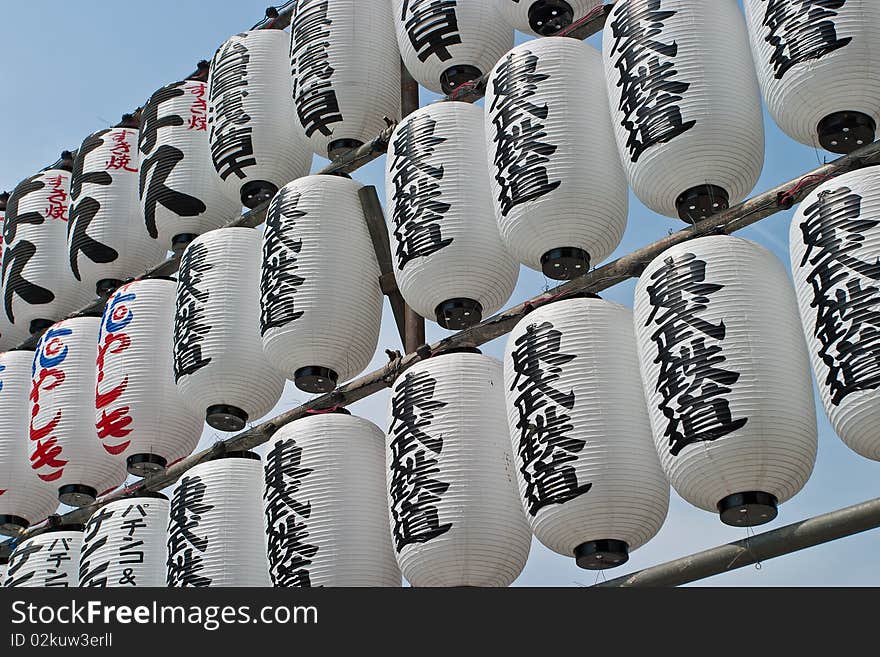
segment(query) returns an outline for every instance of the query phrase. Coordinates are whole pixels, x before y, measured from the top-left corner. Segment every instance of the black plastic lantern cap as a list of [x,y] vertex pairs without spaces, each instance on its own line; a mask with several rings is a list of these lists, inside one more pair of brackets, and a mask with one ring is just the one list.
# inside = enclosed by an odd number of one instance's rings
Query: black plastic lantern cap
[[482,319],[482,306],[477,301],[466,298],[458,298],[444,301],[436,307],[435,312],[437,322],[442,328],[450,330],[462,330],[478,324]]
[[243,410],[237,407],[229,405],[214,405],[206,408],[206,421],[208,425],[220,431],[229,432],[241,431],[245,426],[248,419],[248,414]]
[[181,233],[173,237],[171,243],[172,251],[182,251],[193,241],[199,236],[197,234],[189,233]]
[[466,65],[459,65],[448,68],[441,74],[440,79],[441,87],[444,94],[449,95],[457,88],[463,84],[481,78],[483,74],[481,70],[474,66]]
[[60,487],[58,493],[58,499],[63,504],[74,507],[85,507],[95,502],[99,492],[94,488],[86,485],[76,484],[71,484]]
[[31,523],[25,519],[15,515],[0,515],[0,534],[16,536],[19,531],[27,529]]
[[573,247],[564,247],[551,250],[544,254],[541,258],[542,271],[545,276],[554,280],[570,280],[588,272],[590,264],[590,255],[584,250]]
[[62,151],[58,168],[66,171],[71,172],[73,168],[74,161],[74,157],[71,151],[66,150]]
[[55,323],[51,320],[43,319],[35,319],[30,321],[29,327],[29,331],[31,335],[35,335],[42,332],[46,330],[50,327]]
[[100,279],[96,285],[96,293],[103,298],[109,298],[119,287],[123,285],[123,281],[119,279]]
[[528,18],[531,29],[541,36],[552,36],[570,25],[574,19],[574,12],[570,4],[564,0],[536,0],[529,9]]
[[338,379],[338,374],[331,369],[319,366],[309,366],[298,369],[294,374],[294,383],[297,388],[306,392],[313,393],[328,393],[335,389]]
[[715,185],[708,184],[691,188],[680,195],[676,200],[676,208],[680,219],[689,223],[705,219],[729,208],[729,195],[726,190]]
[[452,347],[444,349],[433,355],[433,357],[443,356],[451,354],[461,353],[478,354],[482,354],[482,352],[479,348],[462,346],[460,347]]
[[761,525],[770,522],[778,516],[778,500],[774,495],[764,492],[750,491],[727,496],[717,503],[717,508],[722,522],[730,526],[743,527],[751,527]]
[[850,111],[844,111],[831,114],[820,121],[817,128],[819,140],[822,147],[828,151],[840,154],[848,154],[862,146],[874,142],[876,130],[875,121],[869,116],[860,112]]
[[251,451],[231,451],[225,453],[217,458],[217,460],[224,459],[238,459],[255,460],[259,461],[261,460],[260,456],[256,453]]
[[334,160],[351,150],[358,148],[363,145],[362,141],[355,139],[339,139],[329,143],[327,149],[329,159]]
[[158,474],[164,472],[167,466],[167,460],[159,455],[151,454],[135,454],[128,457],[126,462],[127,472],[130,474],[141,477]]
[[278,187],[272,183],[267,181],[252,181],[242,185],[240,193],[242,205],[249,209],[253,209],[257,207],[262,203],[270,201],[278,191]]
[[581,568],[591,570],[602,570],[617,567],[627,562],[629,558],[628,551],[628,544],[623,541],[612,539],[603,539],[584,543],[576,547],[574,553],[577,565]]

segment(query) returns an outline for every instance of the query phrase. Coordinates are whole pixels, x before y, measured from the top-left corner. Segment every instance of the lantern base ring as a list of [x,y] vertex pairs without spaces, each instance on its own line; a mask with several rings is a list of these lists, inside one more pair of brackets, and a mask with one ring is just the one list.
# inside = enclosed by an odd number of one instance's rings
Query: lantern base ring
[[574,19],[574,11],[569,3],[564,0],[535,0],[528,10],[529,25],[534,32],[542,36],[552,36],[570,25]]
[[457,298],[445,301],[436,307],[435,312],[437,322],[442,328],[450,330],[462,330],[478,324],[482,319],[482,307],[480,303],[474,300],[466,298]]
[[750,527],[765,524],[775,519],[778,514],[778,499],[773,495],[768,493],[756,491],[750,491],[731,495],[724,498],[717,503],[717,508],[722,522],[730,526],[743,527]]
[[675,203],[679,218],[683,221],[691,223],[704,219],[728,209],[729,205],[729,195],[726,190],[715,185],[707,184],[688,189],[677,198]]
[[13,536],[17,535],[20,530],[24,530],[28,528],[30,524],[29,521],[21,517],[14,515],[0,515],[0,534]]
[[335,389],[338,379],[338,374],[331,369],[319,366],[309,366],[298,369],[294,374],[294,383],[297,388],[306,392],[313,393],[328,393]]
[[29,327],[29,331],[31,335],[35,335],[44,331],[51,327],[55,322],[51,320],[45,319],[35,319],[31,321]]
[[617,567],[627,562],[629,558],[629,547],[626,542],[614,539],[604,539],[583,543],[575,548],[574,553],[577,565],[581,568],[591,570],[602,570]]
[[127,458],[126,465],[128,473],[137,476],[144,477],[157,474],[164,472],[167,466],[167,460],[159,455],[145,453],[143,454],[135,454]]
[[363,145],[362,141],[355,139],[339,139],[329,143],[327,148],[329,159],[334,160],[351,150],[358,148]]
[[99,492],[94,488],[86,485],[76,484],[64,485],[58,489],[58,499],[63,504],[74,507],[85,507],[95,502]]
[[547,277],[554,280],[571,280],[589,271],[590,263],[590,254],[581,249],[574,247],[564,247],[550,250],[541,257],[542,272]]
[[447,69],[440,75],[440,82],[443,93],[447,95],[451,94],[454,90],[463,84],[480,78],[484,75],[479,68],[469,65],[457,65]]
[[267,181],[257,180],[246,183],[242,186],[240,191],[241,201],[244,207],[250,209],[254,209],[263,203],[271,200],[278,191],[278,187],[274,184]]
[[193,241],[199,236],[197,234],[189,233],[182,233],[174,236],[171,241],[171,249],[173,252],[182,251]]
[[103,298],[109,298],[117,289],[123,285],[123,281],[119,279],[108,279],[100,279],[96,284],[96,293]]
[[864,113],[853,111],[844,111],[831,114],[820,121],[817,127],[819,141],[821,146],[828,151],[840,154],[848,154],[862,146],[873,142],[875,138],[876,126],[874,119]]
[[243,430],[248,419],[248,414],[243,410],[237,407],[229,405],[214,405],[206,408],[206,421],[208,425],[220,431],[231,432],[239,431]]

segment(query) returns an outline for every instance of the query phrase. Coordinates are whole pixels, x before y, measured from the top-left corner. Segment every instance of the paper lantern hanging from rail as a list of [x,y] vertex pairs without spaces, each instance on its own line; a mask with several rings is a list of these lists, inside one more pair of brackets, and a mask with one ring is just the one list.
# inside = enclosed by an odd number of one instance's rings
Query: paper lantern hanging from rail
[[613,6],[603,33],[603,54],[611,114],[620,156],[634,192],[649,209],[670,217],[678,217],[690,223],[705,218],[743,200],[756,184],[763,166],[764,150],[763,118],[757,79],[749,51],[745,23],[736,0],[697,2],[689,0],[621,0]]
[[875,73],[880,67],[880,4],[869,0],[836,0],[832,2],[806,2],[801,0],[744,0],[753,57],[768,111],[782,130],[792,138],[804,144],[838,153],[848,153],[874,140],[880,116],[880,82]]
[[62,587],[76,587],[78,580],[77,574],[83,534],[83,525],[60,525],[19,543],[12,552],[7,567],[4,587],[13,588],[35,587],[39,588]]
[[150,238],[141,215],[138,191],[139,178],[137,142],[138,132],[135,121],[126,115],[123,122],[127,127],[120,126],[95,132],[84,140],[75,158],[71,184],[71,203],[68,237],[69,262],[75,278],[90,290],[106,296],[121,285],[124,279],[142,274],[165,257],[167,247]]
[[[73,275],[66,263],[71,174],[68,166],[47,169],[22,181],[15,189],[9,199],[4,225],[3,286],[3,313],[8,321],[28,334],[42,331],[60,318],[86,305],[93,295]],[[72,164],[72,155],[66,151],[67,162]]]
[[213,166],[227,193],[251,209],[270,199],[287,182],[308,174],[311,164],[311,148],[298,124],[290,91],[290,76],[287,63],[289,35],[276,29],[246,31],[231,37],[217,50],[211,63],[208,96],[209,138]]
[[396,128],[390,141],[385,174],[386,205],[396,265],[395,273],[402,296],[415,311],[449,329],[464,329],[500,309],[513,292],[518,274],[518,265],[502,243],[493,209],[486,158],[483,108],[460,102],[444,102],[424,107],[406,117]]
[[392,391],[386,454],[388,495],[392,535],[396,557],[405,578],[414,586],[470,586],[497,587],[510,585],[523,570],[530,548],[531,536],[518,495],[509,432],[505,417],[502,363],[473,349],[471,353],[446,353],[415,364],[395,382]]
[[396,120],[400,118],[400,60],[392,18],[390,0],[333,0],[301,0],[294,9],[291,24],[290,57],[292,77],[292,95],[299,125],[309,139],[314,152],[320,156],[334,158],[373,139],[387,127],[385,117]]
[[317,175],[298,179],[283,187],[273,199],[268,210],[262,248],[260,317],[263,348],[269,361],[303,390],[309,392],[329,392],[339,383],[358,375],[369,365],[378,344],[384,298],[379,283],[380,272],[358,193],[362,184],[339,176]]
[[552,279],[565,280],[581,275],[610,255],[620,242],[627,224],[628,194],[626,178],[618,155],[608,111],[601,56],[593,47],[571,38],[548,37],[529,41],[513,49],[498,62],[487,85],[485,123],[493,199],[501,236],[506,247],[520,262]]
[[874,166],[842,175],[821,185],[802,202],[791,223],[790,243],[791,261],[802,321],[822,402],[833,427],[845,444],[864,457],[880,461],[880,290],[880,175]]
[[435,93],[449,94],[463,84],[478,79],[490,71],[498,59],[514,45],[513,29],[504,21],[496,2],[484,0],[458,0],[454,2],[438,2],[434,0],[393,0],[394,19],[398,44],[404,64],[413,77],[423,86]]
[[175,386],[172,358],[172,342],[177,284],[174,278],[152,278],[133,282],[120,287],[108,300],[101,321],[96,365],[95,428],[103,449],[110,455],[124,464],[129,473],[142,477],[160,472],[167,466],[191,454],[200,439],[203,427],[203,416],[187,407]]
[[260,276],[260,233],[250,228],[233,227],[211,231],[194,240],[184,251],[179,272],[173,332],[173,368],[178,392],[193,411],[203,414],[209,426],[224,431],[240,431],[249,421],[258,419],[268,413],[280,399],[285,380],[263,353],[260,336],[259,280]]
[[555,302],[534,310],[518,323],[508,338],[504,359],[504,387],[521,501],[534,534],[545,545],[559,554],[575,558],[579,567],[591,569],[613,568],[625,563],[631,553],[656,535],[666,518],[669,499],[669,485],[658,460],[644,399],[633,328],[633,312],[623,306],[596,298],[575,298]]
[[282,427],[274,436],[266,456],[264,500],[270,574],[275,587],[362,586],[399,587],[401,576],[392,548],[385,484],[385,455],[384,432],[372,423],[341,410],[336,412],[316,414]]
[[707,511],[718,512],[726,525],[749,526],[767,523],[777,515],[777,506],[794,496],[807,482],[816,459],[817,433],[814,399],[806,347],[800,324],[795,295],[783,264],[761,245],[730,236],[701,237],[672,247],[650,262],[637,285],[635,296],[635,322],[642,378],[661,464],[672,486],[688,502]]
[[166,580],[167,547],[166,543],[170,504],[167,497],[160,493],[143,493],[137,496],[113,501],[94,512],[85,525],[78,574],[79,586],[98,588],[137,587],[165,587]]
[[197,465],[185,474],[176,487],[171,502],[168,531],[167,585],[173,587],[271,587],[267,557],[262,504],[263,471],[259,456],[252,452],[228,453],[222,458]]
[[54,485],[63,504],[80,507],[90,504],[99,496],[121,485],[126,477],[124,463],[107,453],[98,438],[95,426],[95,403],[97,340],[101,321],[99,317],[86,316],[63,320],[50,327],[37,344],[32,371],[32,389],[30,397],[29,454],[32,468],[39,478]]
[[[143,107],[139,140],[139,189],[141,209],[148,235],[166,250],[183,246],[202,233],[221,227],[239,215],[241,204],[238,194],[230,195],[208,164],[211,152],[208,137],[207,107],[208,89],[206,82],[195,78],[168,84],[154,93]],[[207,63],[203,61],[204,69],[207,74]]]
[[589,14],[603,4],[602,0],[495,0],[503,17],[511,27],[524,33],[539,36],[553,36]]
[[57,488],[50,483],[39,478],[30,466],[27,435],[29,422],[28,399],[31,392],[31,370],[34,352],[21,350],[0,353],[0,533],[15,535],[18,531],[44,519],[58,508]]

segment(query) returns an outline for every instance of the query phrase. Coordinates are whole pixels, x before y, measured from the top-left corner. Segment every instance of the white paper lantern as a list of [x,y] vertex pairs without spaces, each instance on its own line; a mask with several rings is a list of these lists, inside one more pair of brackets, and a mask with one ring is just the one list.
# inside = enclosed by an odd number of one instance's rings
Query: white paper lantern
[[262,503],[263,469],[258,455],[251,452],[239,452],[195,466],[183,476],[176,488],[172,499],[168,529],[167,585],[173,587],[271,587],[266,549]]
[[396,556],[404,577],[414,586],[470,586],[497,587],[510,585],[522,571],[529,554],[531,536],[518,495],[515,468],[505,415],[502,363],[479,353],[449,353],[416,364],[396,380],[392,392],[386,454],[388,495],[392,535]]
[[0,311],[0,350],[9,350],[15,348],[27,340],[31,337],[27,327],[23,325],[17,325],[10,323],[4,312]]
[[28,400],[31,390],[31,370],[34,354],[30,351],[0,352],[0,533],[14,533],[44,519],[58,508],[57,488],[38,477],[30,467],[27,436],[29,423]]
[[370,141],[387,126],[383,118],[400,119],[400,60],[392,18],[390,0],[300,0],[294,9],[291,24],[290,54],[292,78],[292,93],[299,125],[311,142],[311,147],[318,156],[333,158]]
[[167,497],[159,493],[149,493],[142,496],[121,499],[110,503],[96,511],[90,518],[85,526],[79,569],[79,586],[103,588],[128,587],[163,587],[167,584],[165,571],[167,558],[166,533],[169,517],[169,502]]
[[224,228],[202,235],[191,243],[184,252],[179,272],[174,323],[174,374],[179,394],[192,411],[204,413],[209,426],[225,431],[239,431],[250,420],[256,420],[268,413],[281,398],[285,379],[271,364],[262,351],[259,323],[260,234],[251,228]]
[[430,0],[392,0],[397,40],[402,59],[411,75],[423,86],[436,93],[448,94],[464,83],[477,79],[490,71],[498,59],[514,45],[513,29],[504,21],[495,0],[457,0],[453,2]]
[[73,275],[66,263],[71,172],[67,169],[56,168],[43,171],[22,181],[15,189],[9,199],[4,224],[3,313],[9,322],[23,329],[25,334],[45,329],[58,319],[86,305],[92,295]]
[[603,52],[610,107],[620,156],[635,194],[650,210],[690,222],[702,219],[741,201],[752,190],[762,171],[764,152],[763,118],[758,83],[749,52],[745,23],[736,0],[697,2],[689,0],[620,0],[614,5],[603,32]]
[[290,92],[290,76],[287,63],[288,35],[281,30],[267,29],[243,32],[229,38],[217,51],[211,63],[208,106],[210,150],[214,168],[229,195],[240,200],[245,207],[253,208],[268,200],[287,182],[308,174],[311,164],[311,148],[297,122]]
[[803,327],[808,342],[813,368],[825,410],[835,430],[848,446],[861,455],[874,460],[880,460],[880,311],[880,174],[875,166],[843,175],[823,184],[803,201],[792,221],[790,239],[791,261]]
[[12,553],[6,571],[6,578],[3,585],[10,588],[25,587],[76,587],[78,580],[77,574],[83,533],[81,525],[62,525],[57,529],[44,532],[19,544]]
[[551,36],[568,27],[573,23],[587,16],[590,12],[603,4],[603,0],[495,0],[503,17],[511,27],[525,33],[540,36]]
[[653,440],[641,382],[633,326],[633,313],[623,306],[599,299],[575,299],[556,302],[533,311],[516,325],[509,337],[504,358],[504,386],[521,500],[535,537],[555,552],[575,558],[580,567],[592,569],[612,568],[626,562],[630,553],[654,537],[662,525],[668,510],[669,486],[660,465]]
[[672,486],[685,500],[702,509],[720,513],[723,522],[741,527],[762,524],[775,518],[778,505],[793,497],[809,479],[816,458],[817,432],[814,400],[805,343],[799,320],[796,300],[786,269],[774,255],[757,244],[730,236],[710,236],[675,245],[649,263],[637,286],[635,296],[635,322],[642,377],[660,461]]
[[503,245],[494,216],[486,158],[483,108],[460,102],[445,102],[424,107],[406,117],[395,129],[390,142],[385,175],[386,205],[396,265],[395,275],[402,295],[411,308],[426,318],[435,319],[445,329],[462,329],[477,323],[501,308],[513,292],[518,274],[518,265]]
[[275,587],[362,586],[400,587],[401,578],[391,541],[385,482],[385,446],[383,431],[370,422],[342,411],[311,416],[281,428],[274,436],[266,457],[264,498],[270,572]]
[[165,86],[154,93],[143,108],[139,140],[140,194],[141,209],[148,234],[166,250],[187,243],[200,234],[221,227],[239,215],[241,206],[238,194],[230,195],[208,164],[210,160],[207,114],[208,87],[206,82],[198,80],[185,80]]
[[873,0],[838,0],[831,2],[808,2],[798,0],[744,0],[753,55],[764,97],[769,111],[780,128],[794,139],[804,144],[838,153],[848,153],[874,140],[880,116],[880,84],[876,72],[880,66],[880,4]]
[[78,317],[59,322],[44,333],[37,345],[32,367],[32,390],[30,396],[29,456],[32,468],[40,479],[50,483],[57,489],[60,502],[73,506],[87,506],[98,497],[122,484],[126,477],[124,462],[107,453],[98,437],[95,422],[95,402],[97,341],[101,320],[96,317]]
[[302,178],[288,184],[274,197],[268,211],[262,245],[261,292],[261,322],[262,344],[269,361],[305,392],[329,392],[339,382],[346,381],[362,372],[370,363],[378,343],[384,298],[379,284],[380,273],[358,193],[362,184],[339,176],[317,175]]
[[129,473],[141,476],[161,472],[166,466],[191,454],[200,439],[203,426],[203,417],[188,408],[175,387],[172,358],[172,338],[177,284],[175,279],[147,279],[133,282],[118,289],[108,300],[101,322],[96,365],[95,424],[103,449],[126,466]]
[[608,257],[620,243],[626,227],[628,204],[626,178],[618,155],[608,110],[601,56],[594,48],[575,39],[550,37],[530,41],[513,49],[498,62],[487,85],[485,123],[493,199],[500,232],[506,247],[520,262],[556,280],[572,279]]

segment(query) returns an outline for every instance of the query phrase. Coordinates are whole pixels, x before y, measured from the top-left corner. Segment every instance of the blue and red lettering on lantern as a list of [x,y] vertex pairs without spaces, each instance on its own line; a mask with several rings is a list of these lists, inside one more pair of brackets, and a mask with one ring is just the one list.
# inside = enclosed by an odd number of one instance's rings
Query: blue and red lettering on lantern
[[106,385],[105,367],[108,359],[120,354],[131,346],[131,337],[125,330],[135,317],[129,304],[136,299],[136,294],[132,292],[125,293],[126,287],[122,287],[105,309],[100,327],[97,358],[96,409],[102,413],[96,423],[97,434],[105,450],[113,456],[122,454],[130,444],[131,440],[123,440],[131,431],[130,425],[132,421],[129,405],[117,405],[118,400],[125,392],[129,379],[127,373],[118,384],[102,392],[102,387]]
[[64,337],[72,335],[73,331],[67,328],[50,328],[39,341],[32,367],[32,388],[29,396],[31,403],[31,415],[29,425],[29,439],[36,444],[30,458],[32,468],[42,480],[49,482],[58,480],[63,474],[63,470],[68,461],[61,458],[63,449],[58,443],[58,438],[53,434],[62,417],[62,409],[57,410],[51,420],[38,425],[37,419],[40,409],[40,396],[42,391],[53,390],[65,381],[65,373],[60,367],[68,356],[69,348],[64,342]]

